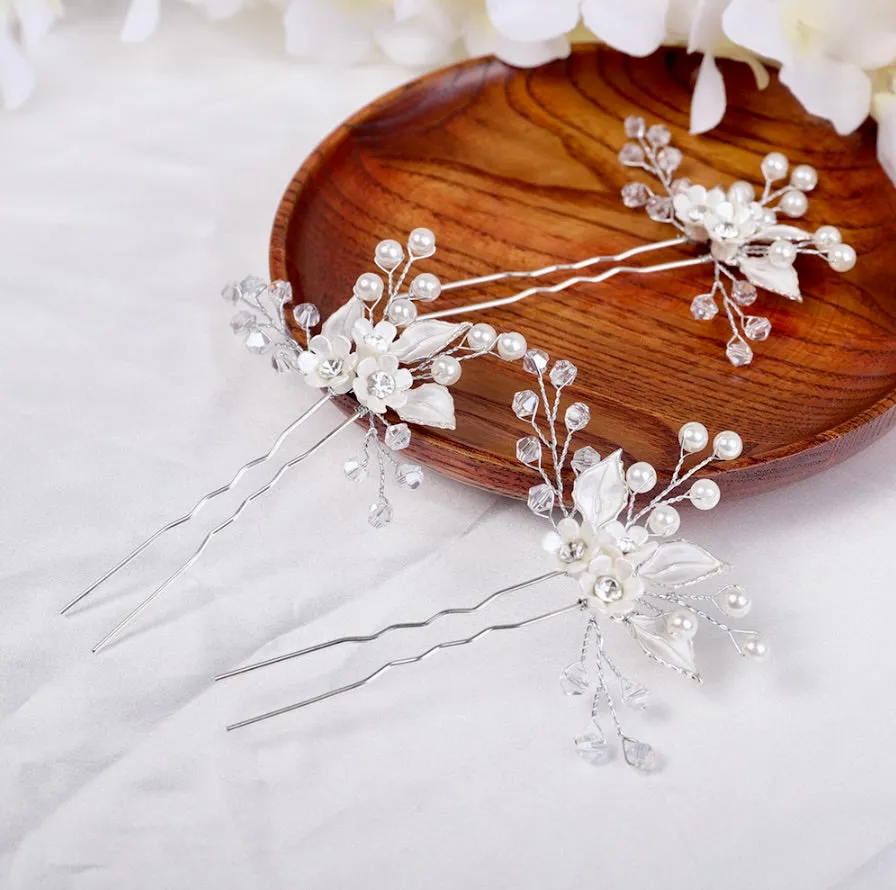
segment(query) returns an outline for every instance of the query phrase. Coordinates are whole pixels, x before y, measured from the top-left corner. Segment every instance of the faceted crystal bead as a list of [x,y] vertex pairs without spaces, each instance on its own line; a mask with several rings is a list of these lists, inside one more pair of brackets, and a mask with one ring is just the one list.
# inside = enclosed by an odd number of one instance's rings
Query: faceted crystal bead
[[308,330],[317,326],[320,321],[320,313],[316,306],[310,303],[303,303],[293,307],[293,316],[297,324],[304,330]]
[[585,403],[577,402],[568,406],[564,416],[564,422],[567,429],[573,432],[579,431],[588,425],[590,418],[590,409]]
[[266,333],[260,330],[252,330],[245,339],[245,345],[248,350],[254,354],[262,354],[267,351],[271,344],[271,340]]
[[624,758],[629,765],[641,771],[649,772],[653,770],[658,766],[658,762],[656,754],[653,748],[646,743],[626,737],[622,741]]
[[240,296],[244,298],[254,297],[261,293],[267,286],[265,282],[260,278],[256,276],[247,276],[238,285]]
[[338,358],[322,359],[318,364],[317,369],[318,376],[325,380],[333,380],[341,374],[344,366],[343,360]]
[[281,305],[292,300],[292,289],[290,284],[285,281],[279,280],[273,282],[270,286],[269,291],[274,301]]
[[732,285],[731,294],[735,302],[742,306],[750,306],[757,298],[757,290],[755,286],[748,281],[738,280]]
[[659,124],[655,124],[648,129],[646,135],[647,141],[655,148],[660,148],[668,145],[671,140],[671,134],[669,130],[666,126]]
[[624,679],[621,685],[621,696],[622,702],[628,706],[639,710],[643,710],[647,708],[650,696],[649,690],[641,684],[634,680]]
[[544,515],[548,514],[552,511],[555,498],[555,494],[553,490],[549,485],[543,483],[532,487],[528,491],[527,505],[529,509],[538,515]]
[[229,283],[221,290],[221,295],[223,299],[234,304],[239,300],[240,294],[239,286],[235,283]]
[[571,465],[576,474],[581,473],[600,462],[601,458],[599,453],[591,446],[584,446],[574,452]]
[[380,529],[385,527],[392,521],[393,515],[393,510],[391,505],[386,499],[381,499],[370,506],[368,514],[368,522],[373,528]]
[[350,481],[357,482],[363,482],[367,477],[367,466],[363,461],[357,458],[348,458],[343,465],[343,471],[345,475]]
[[771,331],[771,324],[768,318],[755,316],[749,316],[744,323],[744,333],[750,339],[756,341],[763,341],[767,339]]
[[588,690],[589,684],[587,673],[580,660],[568,666],[561,674],[560,679],[561,690],[567,696],[580,695]]
[[512,405],[515,415],[522,419],[529,419],[536,413],[539,403],[539,399],[536,393],[530,390],[525,390],[515,393]]
[[702,294],[693,299],[690,307],[692,315],[695,319],[704,321],[713,319],[718,314],[718,307],[712,295],[710,294]]
[[625,135],[629,138],[635,139],[643,137],[646,129],[644,117],[636,115],[629,115],[624,122],[624,127]]
[[392,450],[397,451],[407,448],[411,440],[411,432],[407,423],[400,423],[389,426],[384,435],[384,439],[386,446]]
[[577,367],[571,362],[565,359],[555,362],[551,370],[549,376],[552,385],[558,389],[572,384],[576,378],[577,372]]
[[618,156],[621,163],[627,166],[637,166],[644,163],[645,157],[645,153],[641,146],[633,142],[625,144],[620,151]]
[[668,146],[661,149],[657,154],[657,163],[660,169],[667,173],[673,173],[680,165],[683,158],[681,151],[673,146]]
[[547,367],[549,360],[548,354],[542,350],[538,349],[529,349],[525,354],[523,360],[524,369],[528,372],[534,374],[542,374]]
[[610,750],[603,733],[599,726],[592,721],[574,740],[577,753],[587,762],[594,764],[600,764],[606,762],[610,756]]
[[745,366],[751,363],[753,356],[752,348],[743,340],[738,338],[732,338],[728,343],[726,349],[726,354],[729,360],[734,366],[739,367]]
[[238,334],[247,333],[255,329],[256,323],[256,316],[251,312],[243,310],[234,314],[230,321],[230,326],[234,334]]
[[654,196],[647,202],[646,211],[650,219],[659,222],[666,222],[672,219],[673,213],[673,206],[671,198],[667,197]]
[[518,460],[527,465],[535,464],[540,460],[542,451],[539,439],[534,436],[526,436],[517,440],[516,447],[516,453]]
[[638,182],[629,182],[622,188],[621,193],[623,203],[626,207],[633,208],[637,208],[646,205],[652,194],[650,190],[645,184]]
[[379,370],[373,372],[367,377],[366,384],[366,390],[369,396],[379,399],[383,399],[394,393],[396,386],[395,378],[390,374],[384,371]]
[[409,490],[416,490],[422,484],[424,477],[423,469],[418,465],[410,463],[402,463],[397,466],[395,470],[395,477],[398,485]]
[[293,353],[285,351],[277,351],[271,358],[271,364],[274,370],[281,373],[298,370],[297,362]]

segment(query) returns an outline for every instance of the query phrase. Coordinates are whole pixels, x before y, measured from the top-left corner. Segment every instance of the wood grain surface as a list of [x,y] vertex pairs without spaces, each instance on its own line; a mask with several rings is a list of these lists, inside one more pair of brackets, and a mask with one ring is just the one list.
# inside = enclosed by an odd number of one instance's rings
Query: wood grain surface
[[[734,369],[724,355],[727,321],[696,322],[689,313],[690,300],[711,284],[711,268],[615,279],[473,315],[501,330],[518,330],[556,358],[570,358],[581,372],[568,396],[591,404],[593,420],[578,439],[604,453],[617,446],[669,474],[677,456],[677,430],[686,420],[699,419],[713,432],[730,427],[742,433],[746,451],[739,461],[711,466],[727,495],[769,488],[822,470],[859,450],[889,429],[896,418],[896,295],[893,284],[896,193],[877,164],[872,124],[845,138],[805,112],[777,80],[760,93],[745,65],[722,64],[730,98],[727,115],[718,130],[696,138],[687,132],[695,63],[680,50],[663,50],[646,59],[632,59],[595,46],[581,46],[567,59],[533,70],[517,70],[493,59],[471,60],[412,82],[364,108],[326,139],[295,175],[277,212],[269,253],[272,277],[290,280],[297,302],[315,302],[326,316],[348,298],[357,275],[372,268],[373,247],[382,237],[403,240],[414,226],[429,226],[438,236],[438,253],[418,266],[447,280],[571,261],[670,237],[671,228],[623,206],[618,192],[627,181],[647,176],[619,165],[623,118],[634,112],[669,126],[686,157],[678,173],[707,185],[745,179],[760,184],[759,161],[769,150],[783,150],[794,163],[813,163],[821,176],[802,225],[835,224],[860,255],[855,270],[840,276],[816,257],[797,260],[805,301],[802,306],[763,292],[751,311],[769,316],[774,329],[748,368]],[[527,429],[509,410],[513,394],[533,382],[519,364],[483,359],[467,363],[461,380],[454,388],[458,422],[456,431],[416,430],[409,456],[463,482],[519,498],[538,479],[514,458],[514,442]],[[510,293],[520,285],[514,283],[443,295],[433,309]],[[682,246],[647,262],[693,257],[696,248]]]

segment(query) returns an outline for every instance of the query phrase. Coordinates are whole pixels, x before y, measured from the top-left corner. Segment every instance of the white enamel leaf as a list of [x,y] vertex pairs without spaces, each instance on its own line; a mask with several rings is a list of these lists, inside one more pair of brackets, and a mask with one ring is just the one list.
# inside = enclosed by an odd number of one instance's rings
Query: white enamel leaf
[[353,297],[328,317],[323,323],[321,330],[321,334],[331,340],[340,335],[352,340],[352,328],[356,320],[362,317],[363,311],[363,304],[357,298]]
[[454,400],[447,388],[439,384],[427,383],[407,391],[408,399],[405,405],[396,411],[403,420],[427,426],[445,429],[455,429]]
[[781,268],[774,266],[764,257],[740,257],[739,266],[750,282],[757,286],[797,301],[802,301],[797,273],[792,266]]
[[452,323],[436,320],[424,320],[413,323],[406,328],[390,348],[390,352],[406,364],[436,355],[460,337],[471,327],[470,323]]
[[690,116],[690,132],[696,134],[704,133],[715,128],[723,118],[726,108],[726,93],[724,81],[711,52],[703,57],[692,98]]
[[574,504],[586,521],[596,528],[615,518],[626,503],[628,495],[621,455],[621,450],[617,450],[596,464],[579,474],[574,483],[573,492]]
[[699,682],[700,678],[696,668],[693,643],[692,638],[684,635],[671,636],[666,629],[664,618],[637,614],[629,616],[626,620],[635,638],[648,656],[663,665],[673,669]]
[[801,241],[811,240],[812,236],[811,234],[798,227],[785,224],[776,224],[761,230],[749,239],[752,242],[759,242],[780,240]]
[[643,562],[638,570],[638,576],[649,583],[673,589],[697,583],[724,571],[728,566],[700,546],[683,539],[660,542],[655,551]]

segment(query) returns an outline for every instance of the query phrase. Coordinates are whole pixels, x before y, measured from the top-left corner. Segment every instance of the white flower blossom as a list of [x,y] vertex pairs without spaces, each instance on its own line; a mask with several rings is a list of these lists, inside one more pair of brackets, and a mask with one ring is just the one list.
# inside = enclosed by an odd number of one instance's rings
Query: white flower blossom
[[336,394],[342,394],[351,390],[355,377],[355,369],[359,357],[351,352],[352,342],[342,335],[331,338],[318,334],[310,338],[307,350],[301,353],[298,359],[298,366],[307,384],[315,388],[329,389]]
[[358,354],[361,358],[372,357],[388,353],[397,335],[397,327],[389,321],[382,320],[374,325],[368,318],[360,318],[354,322],[351,332],[357,348]]
[[544,549],[553,555],[557,569],[571,575],[575,575],[585,571],[594,554],[597,541],[597,534],[592,526],[588,523],[581,524],[571,517],[566,517],[557,523],[556,530],[548,533],[543,542]]
[[391,353],[363,358],[357,366],[357,375],[353,383],[353,390],[360,404],[366,407],[375,414],[383,414],[389,408],[400,411],[408,402],[408,391],[413,383],[412,373],[405,368],[400,368],[398,359]]

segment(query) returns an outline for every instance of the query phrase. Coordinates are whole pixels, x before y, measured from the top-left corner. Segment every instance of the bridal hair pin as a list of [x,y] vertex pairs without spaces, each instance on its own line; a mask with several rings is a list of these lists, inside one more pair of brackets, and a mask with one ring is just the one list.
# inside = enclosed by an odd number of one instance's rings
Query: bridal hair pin
[[[412,439],[410,424],[451,429],[455,427],[454,400],[448,387],[460,380],[463,362],[489,355],[508,361],[521,359],[528,348],[524,336],[515,332],[498,333],[491,325],[418,318],[417,304],[428,304],[438,298],[442,286],[434,275],[424,272],[413,277],[406,292],[402,289],[415,263],[436,253],[435,235],[427,228],[416,228],[409,235],[406,252],[399,242],[385,239],[376,246],[375,263],[385,276],[366,271],[356,280],[351,298],[324,321],[318,334],[311,335],[320,322],[319,309],[307,302],[292,307],[292,320],[304,336],[306,347],[295,338],[286,314],[292,296],[290,284],[279,280],[269,284],[254,276],[224,287],[223,297],[239,308],[229,324],[252,354],[268,354],[275,371],[300,373],[307,384],[321,392],[321,397],[282,431],[268,451],[241,466],[228,483],[203,495],[188,512],[161,527],[67,605],[61,613],[68,612],[165,534],[191,521],[210,501],[232,490],[247,472],[272,460],[288,438],[334,396],[348,396],[355,403],[350,415],[313,444],[281,465],[268,482],[246,497],[234,512],[207,534],[197,549],[93,648],[95,653],[109,643],[198,560],[213,539],[236,521],[250,503],[270,490],[289,472],[358,420],[367,423],[360,454],[345,461],[344,474],[355,482],[365,481],[373,461],[376,467],[376,499],[368,510],[368,523],[378,529],[392,521],[393,510],[386,493],[390,477],[400,488],[417,489],[423,481],[422,467],[399,458]],[[393,424],[385,415],[391,408],[401,421]]]
[[[744,312],[757,301],[759,288],[801,303],[799,279],[794,263],[801,254],[823,257],[835,272],[848,272],[856,265],[856,250],[843,242],[838,228],[824,224],[813,233],[779,220],[779,216],[797,218],[805,214],[809,205],[807,194],[816,187],[819,178],[814,167],[802,163],[791,170],[787,157],[778,151],[766,155],[759,166],[765,182],[757,199],[754,185],[741,179],[726,189],[719,184],[709,188],[675,176],[683,160],[682,152],[672,144],[669,128],[657,123],[648,128],[642,116],[629,116],[624,123],[625,134],[631,139],[619,152],[621,164],[648,172],[659,182],[659,191],[640,181],[629,182],[621,190],[622,201],[628,208],[644,208],[650,219],[670,225],[681,233],[678,237],[637,247],[616,256],[596,256],[574,263],[553,265],[538,270],[497,273],[475,281],[482,282],[513,278],[539,277],[560,270],[571,271],[681,245],[708,246],[708,251],[692,260],[646,267],[616,267],[594,277],[574,277],[548,288],[535,288],[481,304],[481,309],[504,305],[541,293],[557,293],[581,283],[598,283],[622,272],[643,274],[668,271],[705,263],[713,265],[713,279],[709,291],[692,298],[691,313],[698,321],[710,321],[719,314],[720,303],[732,331],[725,350],[730,363],[738,367],[750,364],[754,356],[750,343],[766,340],[772,330],[769,318]],[[455,313],[451,309],[432,314],[444,318]]]
[[[575,380],[577,369],[569,360],[556,361],[548,372],[549,356],[541,350],[527,350],[523,367],[536,378],[537,388],[516,392],[512,411],[533,430],[516,441],[517,458],[541,477],[528,491],[527,508],[553,526],[544,542],[550,565],[547,573],[492,593],[473,606],[445,609],[422,621],[396,623],[369,635],[342,637],[237,668],[216,678],[228,678],[345,643],[366,643],[395,630],[421,628],[447,616],[479,612],[498,598],[564,575],[575,582],[579,596],[573,601],[519,622],[488,626],[469,637],[442,642],[417,655],[385,663],[364,678],[279,709],[231,724],[231,731],[320,702],[365,685],[392,668],[418,662],[439,651],[471,643],[493,632],[522,628],[578,609],[588,616],[579,658],[561,673],[561,687],[567,695],[591,694],[590,722],[574,742],[583,759],[596,763],[609,759],[613,751],[600,722],[607,718],[627,764],[645,772],[656,768],[659,759],[651,746],[629,735],[619,714],[619,704],[643,710],[650,696],[646,687],[623,671],[611,655],[605,633],[614,627],[626,630],[647,658],[700,683],[693,642],[701,624],[724,634],[741,656],[759,662],[769,657],[769,643],[758,632],[729,625],[727,618],[740,619],[750,611],[751,601],[736,584],[697,593],[692,586],[712,579],[730,567],[699,545],[676,536],[681,519],[676,505],[686,502],[701,510],[710,510],[720,502],[720,487],[711,479],[694,477],[712,462],[736,459],[742,452],[742,438],[733,431],[719,432],[711,441],[706,427],[696,421],[684,424],[679,431],[680,455],[669,483],[643,504],[659,482],[654,467],[640,460],[625,469],[620,449],[602,459],[590,445],[571,452],[573,436],[588,425],[591,411],[582,401],[569,404],[561,414],[561,394]],[[571,507],[567,494],[571,475]]]

